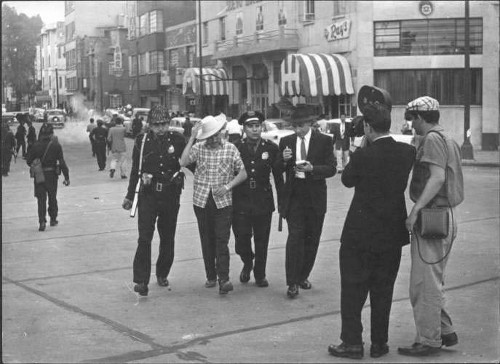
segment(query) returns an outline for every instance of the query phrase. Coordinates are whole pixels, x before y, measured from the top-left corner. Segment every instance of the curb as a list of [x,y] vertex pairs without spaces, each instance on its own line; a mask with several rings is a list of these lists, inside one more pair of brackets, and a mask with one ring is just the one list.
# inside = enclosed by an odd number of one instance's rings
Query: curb
[[500,167],[500,163],[494,162],[481,162],[472,160],[462,160],[462,166],[467,166],[486,167],[498,168]]

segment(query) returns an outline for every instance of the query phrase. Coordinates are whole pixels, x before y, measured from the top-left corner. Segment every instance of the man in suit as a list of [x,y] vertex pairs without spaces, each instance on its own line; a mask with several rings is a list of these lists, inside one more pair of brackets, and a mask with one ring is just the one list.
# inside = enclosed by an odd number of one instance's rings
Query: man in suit
[[299,293],[299,286],[303,289],[311,289],[312,286],[308,279],[314,264],[319,244],[326,208],[327,188],[325,179],[334,176],[336,172],[336,162],[333,152],[333,142],[332,138],[317,131],[312,130],[311,125],[316,120],[312,108],[306,105],[299,105],[292,110],[290,121],[296,132],[281,139],[279,146],[280,153],[275,166],[282,172],[286,172],[286,181],[281,202],[281,213],[287,221],[289,233],[286,245],[286,279],[288,287],[287,296],[294,299]]
[[341,237],[341,244],[339,256],[341,280],[341,315],[342,325],[340,338],[343,342],[339,345],[330,345],[328,349],[331,355],[338,357],[361,359],[364,354],[362,334],[361,312],[369,292],[371,308],[371,357],[377,358],[388,353],[388,334],[389,316],[392,302],[393,288],[400,264],[402,246],[409,244],[409,235],[404,224],[407,216],[404,193],[415,158],[415,148],[407,144],[396,142],[389,134],[391,122],[390,113],[390,99],[386,104],[377,104],[369,105],[362,109],[364,116],[363,126],[368,143],[354,152],[342,175],[342,182],[347,188],[355,187],[353,199],[347,215]]
[[341,122],[338,124],[332,124],[332,133],[334,137],[335,151],[337,159],[338,171],[341,172],[345,167],[349,161],[349,150],[352,139],[350,133],[351,127],[351,123],[346,121],[346,117],[344,113],[340,117]]
[[[238,123],[243,126],[243,130],[246,136],[243,140],[235,143],[245,167],[248,177],[245,182],[233,188],[233,207],[232,226],[235,239],[235,250],[240,257],[244,265],[240,275],[240,282],[245,283],[250,280],[250,274],[253,268],[256,286],[261,287],[269,286],[266,276],[266,267],[267,255],[271,226],[272,214],[275,209],[273,194],[270,182],[270,174],[273,173],[276,191],[279,197],[283,183],[283,175],[274,165],[279,153],[278,147],[275,143],[261,139],[262,125],[265,118],[262,113],[255,111],[247,111],[239,118]],[[252,235],[254,241],[255,253],[252,249]]]

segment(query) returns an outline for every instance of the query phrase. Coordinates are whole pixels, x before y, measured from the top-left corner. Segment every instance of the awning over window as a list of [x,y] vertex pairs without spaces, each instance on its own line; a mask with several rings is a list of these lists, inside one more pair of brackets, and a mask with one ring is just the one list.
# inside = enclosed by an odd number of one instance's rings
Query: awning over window
[[345,57],[335,54],[290,54],[281,62],[281,90],[283,95],[290,96],[323,96],[349,94],[354,94],[354,92],[349,64]]
[[[228,95],[228,84],[226,71],[221,68],[203,68],[203,78],[202,82],[203,86],[203,93],[205,96],[218,95]],[[184,74],[183,81],[183,94],[187,94],[191,87],[193,93],[199,94],[200,76],[200,68],[187,68]]]

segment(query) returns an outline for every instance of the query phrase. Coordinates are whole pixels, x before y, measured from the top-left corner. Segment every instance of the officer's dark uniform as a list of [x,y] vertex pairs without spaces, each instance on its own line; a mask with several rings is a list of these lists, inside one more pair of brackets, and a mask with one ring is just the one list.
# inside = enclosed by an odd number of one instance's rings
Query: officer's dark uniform
[[60,169],[64,176],[66,181],[69,181],[69,171],[63,156],[63,150],[57,139],[52,138],[53,134],[52,126],[49,125],[41,135],[39,135],[40,140],[35,143],[26,157],[26,161],[29,167],[35,158],[43,159],[42,164],[45,179],[45,183],[34,183],[34,195],[38,201],[38,216],[41,230],[45,229],[47,206],[47,196],[48,198],[48,212],[51,222],[51,226],[56,225],[58,213],[57,190],[58,176],[56,166],[59,165]]
[[[142,174],[147,173],[152,175],[152,180],[149,186],[142,184],[138,201],[138,229],[139,233],[138,244],[133,264],[133,281],[138,284],[145,284],[146,296],[151,270],[151,243],[156,223],[160,239],[159,253],[156,265],[156,277],[167,281],[162,284],[158,281],[159,285],[168,285],[167,278],[174,260],[174,242],[178,213],[180,205],[180,195],[183,187],[184,175],[180,170],[179,160],[186,144],[184,136],[176,132],[168,132],[163,135],[156,135],[151,131],[147,132],[143,153]],[[144,134],[140,134],[135,140],[132,158],[132,167],[126,200],[134,200],[135,188],[139,177],[138,175],[140,152]],[[155,122],[151,118],[152,109],[148,118],[148,123]],[[169,111],[165,109],[165,116]]]
[[[266,265],[272,215],[275,209],[272,189],[270,181],[270,175],[273,171],[275,185],[279,196],[283,185],[283,175],[276,170],[272,168],[279,152],[278,146],[269,141],[260,139],[255,146],[247,137],[236,144],[244,164],[248,177],[246,181],[233,188],[233,214],[232,227],[235,238],[235,249],[244,264],[239,281],[248,282],[255,257],[254,277],[258,286],[267,286],[266,273]],[[242,115],[239,120],[240,125],[250,118],[257,118],[261,124],[264,120],[264,116],[260,113],[250,111]],[[255,254],[252,250],[252,234],[254,238]]]
[[106,166],[106,146],[108,133],[108,129],[103,126],[103,121],[98,119],[97,123],[97,127],[92,130],[90,134],[90,138],[94,139],[94,149],[96,154],[96,158],[98,165],[100,171],[104,170]]

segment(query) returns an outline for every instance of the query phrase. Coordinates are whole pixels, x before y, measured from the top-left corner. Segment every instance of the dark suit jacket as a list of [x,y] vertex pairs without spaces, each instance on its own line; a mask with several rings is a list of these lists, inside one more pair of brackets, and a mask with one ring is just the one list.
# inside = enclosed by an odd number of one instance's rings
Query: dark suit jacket
[[[306,173],[306,187],[313,203],[316,214],[325,214],[327,202],[327,191],[325,179],[335,175],[337,162],[333,152],[333,142],[332,138],[317,131],[313,130],[310,141],[306,160],[310,162],[313,166],[313,172]],[[287,216],[289,204],[295,179],[295,163],[297,135],[293,134],[285,137],[280,140],[279,149],[280,151],[276,163],[276,167],[282,172],[286,172],[286,179],[280,204],[280,212],[284,218]],[[283,159],[283,150],[287,147],[292,150],[292,157],[287,163]]]
[[351,127],[351,122],[345,122],[345,125],[344,138],[341,138],[340,127],[340,123],[336,123],[331,125],[331,131],[334,137],[334,143],[337,149],[341,148],[343,150],[348,150],[350,146],[351,131],[352,125]]
[[356,150],[351,156],[350,161],[344,170],[341,179],[343,184],[347,187],[355,187],[354,196],[349,209],[341,236],[341,243],[362,248],[370,248],[374,250],[382,250],[394,247],[399,247],[409,243],[409,235],[405,225],[407,214],[404,192],[407,186],[409,175],[415,160],[416,152],[414,147],[404,143],[396,142],[391,136],[374,141],[367,147]]
[[270,181],[270,174],[273,173],[276,191],[279,198],[283,184],[283,174],[274,166],[279,154],[278,146],[273,142],[261,139],[258,145],[255,153],[249,149],[246,138],[235,144],[239,151],[247,173],[247,178],[244,182],[233,189],[233,213],[254,214],[252,215],[266,214],[275,210],[273,193]]

